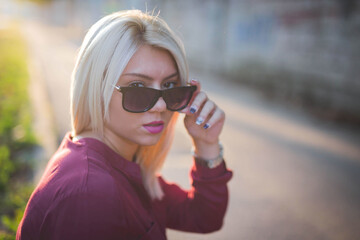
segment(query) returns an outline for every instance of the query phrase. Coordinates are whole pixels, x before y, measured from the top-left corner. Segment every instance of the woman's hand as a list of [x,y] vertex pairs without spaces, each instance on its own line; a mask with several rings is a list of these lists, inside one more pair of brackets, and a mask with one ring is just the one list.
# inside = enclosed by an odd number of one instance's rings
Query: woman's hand
[[225,119],[225,115],[223,110],[218,107],[215,103],[208,98],[205,92],[201,91],[201,87],[199,81],[192,80],[191,85],[197,85],[197,90],[194,95],[190,102],[189,106],[180,112],[185,113],[184,123],[187,130],[189,134],[192,138],[195,146],[195,151],[196,155],[205,159],[210,159],[218,156],[219,152],[219,148],[218,144],[219,140],[219,136],[222,130],[224,123]]

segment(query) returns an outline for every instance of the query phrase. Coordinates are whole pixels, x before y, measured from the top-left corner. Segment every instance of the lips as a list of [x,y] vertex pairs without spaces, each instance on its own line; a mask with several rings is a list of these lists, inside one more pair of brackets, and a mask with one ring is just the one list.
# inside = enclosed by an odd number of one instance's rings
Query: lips
[[143,125],[143,126],[149,133],[153,134],[157,134],[161,132],[162,132],[162,131],[164,127],[164,122],[162,121],[155,121],[148,123]]

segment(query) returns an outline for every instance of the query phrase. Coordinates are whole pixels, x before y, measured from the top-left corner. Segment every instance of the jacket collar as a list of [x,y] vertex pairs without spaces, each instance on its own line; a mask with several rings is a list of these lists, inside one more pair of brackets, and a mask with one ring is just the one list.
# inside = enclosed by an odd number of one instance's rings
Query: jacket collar
[[102,156],[105,160],[108,163],[115,169],[123,174],[127,177],[130,182],[138,184],[143,186],[142,176],[140,167],[137,163],[129,161],[124,158],[113,150],[103,142],[94,138],[82,138],[75,142],[72,141],[71,133],[69,131],[65,136],[59,148],[72,148],[87,147],[93,150]]

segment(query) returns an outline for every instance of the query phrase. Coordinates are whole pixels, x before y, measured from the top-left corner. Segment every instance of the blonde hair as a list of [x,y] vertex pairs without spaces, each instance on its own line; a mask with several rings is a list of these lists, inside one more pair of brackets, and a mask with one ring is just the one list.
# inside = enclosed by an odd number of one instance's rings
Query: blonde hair
[[[161,18],[136,10],[130,10],[117,12],[102,18],[90,28],[84,39],[78,55],[75,67],[72,74],[71,91],[71,111],[72,135],[76,136],[89,129],[103,137],[104,122],[109,116],[109,105],[114,88],[124,69],[136,51],[143,45],[148,45],[165,49],[170,52],[176,63],[182,84],[186,84],[188,77],[188,68],[184,48],[181,41]],[[157,174],[165,159],[171,144],[175,125],[179,113],[174,113],[173,117],[156,145],[152,146],[141,146],[136,154],[136,160],[142,171],[144,185],[152,199],[162,199],[163,192],[158,181]]]

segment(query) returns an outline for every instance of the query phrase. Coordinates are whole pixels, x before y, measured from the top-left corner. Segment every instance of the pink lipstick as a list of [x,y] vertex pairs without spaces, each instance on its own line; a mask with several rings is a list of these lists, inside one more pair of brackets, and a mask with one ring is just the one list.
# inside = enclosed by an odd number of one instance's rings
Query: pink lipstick
[[162,131],[164,127],[164,122],[162,121],[155,121],[148,123],[143,125],[143,126],[149,133],[153,134],[157,134],[161,132],[162,132]]

